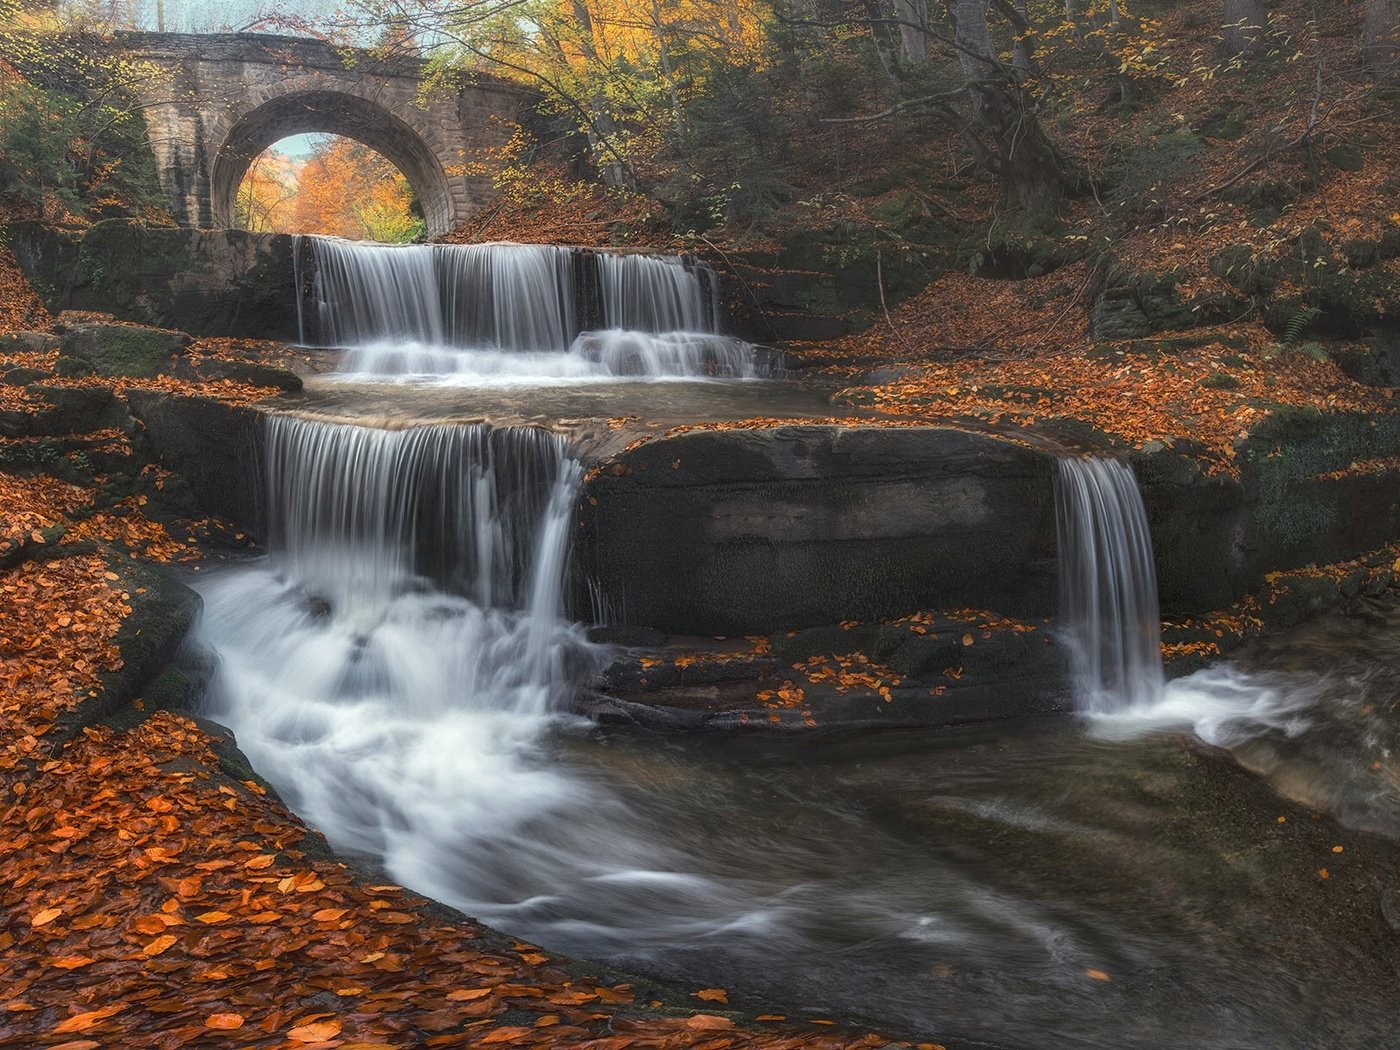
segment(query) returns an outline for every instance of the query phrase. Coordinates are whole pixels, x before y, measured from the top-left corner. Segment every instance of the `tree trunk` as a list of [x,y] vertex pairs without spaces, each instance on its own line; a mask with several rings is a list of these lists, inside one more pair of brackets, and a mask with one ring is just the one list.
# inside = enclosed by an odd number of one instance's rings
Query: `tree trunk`
[[978,82],[988,78],[996,72],[998,64],[991,40],[987,19],[986,0],[950,0],[949,7],[955,30],[955,43],[958,59],[966,79],[971,82]]
[[678,139],[683,142],[686,136],[686,125],[684,113],[676,85],[676,80],[665,35],[665,30],[658,1],[652,0],[652,11],[653,29],[658,43],[659,57],[672,108]]
[[927,61],[929,41],[928,21],[926,0],[894,0],[894,11],[899,30],[901,58],[906,65],[916,65]]
[[1267,0],[1224,0],[1224,42],[1227,53],[1231,56],[1257,54],[1265,48],[1268,23]]
[[903,93],[903,83],[900,73],[898,59],[890,45],[888,30],[889,12],[881,0],[864,0],[868,27],[883,69],[898,93]]
[[1032,69],[1032,57],[1028,35],[1028,31],[1025,27],[1029,25],[1027,0],[1017,0],[1015,8],[1020,18],[1020,25],[1016,26],[1015,39],[1013,45],[1013,62],[1017,70],[1023,77],[1029,75]]
[[[616,132],[616,125],[604,95],[600,90],[589,102],[589,126],[587,135],[601,177],[605,185],[615,189],[632,188],[630,172],[604,139],[609,139]],[[573,13],[580,30],[580,46],[585,56],[594,66],[594,75],[600,75],[602,66],[594,42],[594,28],[585,0],[573,0]]]
[[1393,79],[1400,75],[1400,0],[1366,0],[1364,52],[1366,60],[1378,79]]
[[1070,184],[1066,162],[1034,113],[1026,92],[1019,86],[1014,71],[1003,66],[992,43],[987,18],[986,0],[946,0],[954,25],[954,39],[973,109],[973,125],[993,143],[989,151],[993,172],[1000,181],[1005,205],[1027,212],[1047,212],[1056,210]]

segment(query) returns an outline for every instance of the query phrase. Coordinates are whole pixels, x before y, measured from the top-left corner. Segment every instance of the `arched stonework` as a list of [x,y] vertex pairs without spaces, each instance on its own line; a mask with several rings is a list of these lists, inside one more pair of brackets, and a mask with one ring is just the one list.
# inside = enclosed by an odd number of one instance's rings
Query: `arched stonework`
[[422,203],[429,237],[448,232],[493,195],[491,180],[479,163],[485,152],[506,142],[526,96],[516,85],[492,78],[477,78],[448,93],[436,91],[422,98],[423,65],[410,59],[385,60],[366,52],[339,50],[319,41],[254,34],[211,35],[119,33],[116,44],[124,51],[156,66],[162,74],[151,78],[142,101],[159,175],[175,216],[183,225],[210,228],[231,226],[237,190],[249,165],[261,151],[286,136],[319,131],[343,135],[375,148],[402,171]]

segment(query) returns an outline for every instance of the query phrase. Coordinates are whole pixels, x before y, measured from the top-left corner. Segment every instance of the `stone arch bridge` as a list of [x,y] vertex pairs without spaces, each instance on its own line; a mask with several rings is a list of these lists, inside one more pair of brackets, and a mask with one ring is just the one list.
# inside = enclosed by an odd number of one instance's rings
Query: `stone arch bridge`
[[509,82],[479,75],[463,80],[453,88],[423,93],[424,63],[411,58],[385,58],[368,51],[336,48],[317,40],[258,34],[194,34],[120,33],[115,43],[121,51],[155,66],[162,72],[145,83],[141,100],[161,183],[179,223],[200,228],[232,227],[236,194],[249,165],[267,147],[289,135],[314,132],[341,134],[375,148],[403,172],[422,206],[429,237],[446,233],[492,196],[491,178],[481,164],[487,150],[506,142],[527,98],[525,90]]

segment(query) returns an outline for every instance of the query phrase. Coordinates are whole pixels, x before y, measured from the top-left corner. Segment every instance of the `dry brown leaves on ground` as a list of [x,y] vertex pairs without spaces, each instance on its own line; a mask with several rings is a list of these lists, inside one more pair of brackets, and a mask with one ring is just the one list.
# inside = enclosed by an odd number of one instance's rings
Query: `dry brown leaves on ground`
[[69,713],[100,688],[99,672],[119,669],[122,661],[114,640],[124,617],[130,613],[129,594],[122,590],[118,576],[99,554],[84,554],[47,561],[28,561],[0,573],[0,594],[5,612],[0,622],[0,768],[0,783],[15,789],[20,762],[40,755],[41,740],[57,719]]
[[0,472],[0,555],[4,555],[27,543],[43,542],[41,531],[62,523],[67,516],[91,503],[92,490],[45,476],[20,478]]
[[632,988],[568,975],[546,954],[526,944],[488,945],[471,925],[444,923],[397,886],[363,884],[338,862],[313,859],[303,851],[304,829],[257,785],[221,776],[208,736],[187,719],[161,712],[123,737],[108,728],[91,729],[59,758],[41,764],[1,816],[0,900],[9,919],[0,936],[4,1025],[28,1046],[143,1047],[587,1047],[597,1050],[662,1047],[869,1048],[888,1045],[882,1038],[829,1031],[758,1031],[712,1013],[673,1017],[643,1016],[632,1006]]
[[911,366],[900,380],[869,388],[868,399],[881,409],[907,417],[916,414],[927,420],[973,418],[991,424],[1031,425],[1050,420],[1079,420],[1139,448],[1153,439],[1169,444],[1190,438],[1204,446],[1207,470],[1233,472],[1237,443],[1276,406],[1308,407],[1331,412],[1393,412],[1397,406],[1394,392],[1364,386],[1348,378],[1336,365],[1290,351],[1269,360],[1262,332],[1255,332],[1255,346],[1247,351],[1217,343],[1168,354],[1150,354],[1121,349],[1096,359],[1071,350],[1014,362],[959,361]]
[[19,267],[9,249],[0,246],[0,333],[48,328],[51,321],[50,316]]

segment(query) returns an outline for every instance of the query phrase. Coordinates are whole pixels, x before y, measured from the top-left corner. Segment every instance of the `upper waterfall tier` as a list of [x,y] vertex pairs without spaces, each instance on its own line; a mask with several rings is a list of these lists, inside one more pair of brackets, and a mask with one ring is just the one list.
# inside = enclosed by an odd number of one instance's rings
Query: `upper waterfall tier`
[[674,255],[620,255],[559,246],[510,244],[444,245],[381,245],[317,237],[298,237],[296,254],[303,273],[299,289],[302,340],[350,348],[389,340],[430,346],[532,352],[565,352],[583,331],[618,329],[655,334],[675,332],[715,334],[718,330],[718,290],[714,273],[704,263]]
[[622,254],[548,245],[494,244],[460,245],[385,245],[303,236],[296,239],[298,309],[301,343],[342,348],[342,373],[363,376],[448,376],[477,385],[605,380],[621,376],[644,378],[753,377],[766,370],[750,344],[721,334],[717,275],[703,262],[676,255]]

